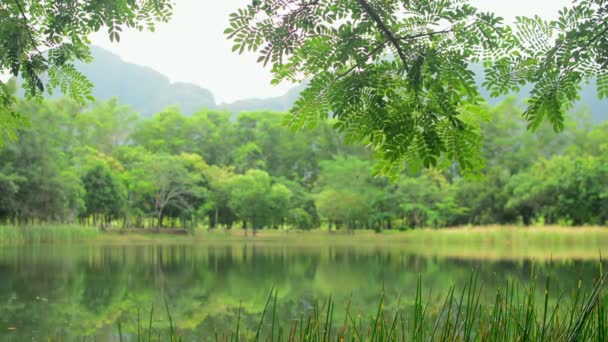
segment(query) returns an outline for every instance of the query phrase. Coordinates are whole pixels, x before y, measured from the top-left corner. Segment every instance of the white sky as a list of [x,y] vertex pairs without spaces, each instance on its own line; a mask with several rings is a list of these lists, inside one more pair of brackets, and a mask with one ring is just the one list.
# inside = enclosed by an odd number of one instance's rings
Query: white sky
[[[231,42],[226,39],[223,31],[228,25],[228,15],[240,7],[247,4],[252,0],[176,0],[173,19],[167,24],[158,25],[156,32],[122,32],[120,43],[111,43],[106,33],[97,33],[92,38],[93,44],[103,47],[119,55],[126,61],[150,67],[169,77],[173,81],[178,81],[194,83],[210,90],[218,103],[253,97],[269,97],[282,95],[293,85],[285,84],[274,86],[270,84],[271,76],[269,69],[256,62],[256,54],[239,54],[231,52]],[[556,18],[559,9],[570,4],[573,0],[470,0],[473,5],[484,11],[491,11],[503,17],[509,22],[519,15],[539,15],[546,18]]]

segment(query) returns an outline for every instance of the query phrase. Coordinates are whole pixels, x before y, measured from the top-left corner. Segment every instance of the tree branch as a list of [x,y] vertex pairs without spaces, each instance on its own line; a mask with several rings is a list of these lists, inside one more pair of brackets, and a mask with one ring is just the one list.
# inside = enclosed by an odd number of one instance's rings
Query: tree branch
[[[343,77],[347,75],[360,65],[356,64],[355,64],[344,72],[336,74],[336,79],[335,77],[334,82]],[[387,41],[383,41],[371,51],[367,54],[367,58],[369,58],[383,48]]]
[[608,27],[607,25],[604,29],[599,32],[593,37],[582,47],[579,49],[582,51],[586,50],[592,44],[598,39],[604,35],[608,33]]
[[402,61],[405,69],[407,69],[407,59],[404,52],[401,47],[398,39],[394,36],[392,32],[385,24],[377,13],[369,4],[366,0],[358,0],[359,3],[364,10],[376,23],[381,32],[384,34],[387,39],[395,48],[399,57]]
[[302,4],[299,9],[295,10],[292,14],[294,16],[296,16],[302,12],[313,6],[319,5],[320,1],[321,0],[316,0],[309,3],[303,4]]
[[26,32],[27,32],[33,45],[33,47],[37,52],[43,59],[46,62],[48,62],[41,51],[39,50],[38,45],[30,29],[29,23],[24,11],[19,1],[20,0],[14,0],[14,1],[18,8],[20,12],[22,18],[24,22],[26,28]]
[[453,28],[445,29],[446,30],[428,32],[412,35],[408,35],[396,38],[398,40],[411,40],[429,36],[438,35],[453,32]]
[[[315,100],[323,97],[332,86],[340,79],[348,75],[358,67],[361,66],[357,64],[355,64],[349,68],[341,73],[336,73],[336,77],[316,96],[315,95]],[[387,41],[382,41],[371,51],[367,53],[367,57],[369,58],[382,49],[385,45]],[[288,125],[291,125],[295,119],[295,116],[299,113],[294,113],[291,120],[289,121]]]

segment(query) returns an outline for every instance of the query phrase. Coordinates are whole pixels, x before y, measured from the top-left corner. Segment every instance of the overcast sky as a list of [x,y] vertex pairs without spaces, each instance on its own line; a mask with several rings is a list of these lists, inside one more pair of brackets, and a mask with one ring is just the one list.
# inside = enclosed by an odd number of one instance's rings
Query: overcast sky
[[[105,34],[95,34],[92,38],[93,44],[103,47],[121,56],[124,60],[153,68],[169,77],[173,81],[180,81],[194,83],[212,91],[218,103],[253,97],[268,97],[282,95],[293,85],[285,84],[274,86],[270,85],[271,76],[269,70],[256,62],[256,56],[252,54],[239,55],[231,52],[231,43],[225,39],[224,30],[228,25],[228,15],[239,7],[247,4],[252,0],[177,0],[173,17],[169,24],[158,25],[156,32],[123,32],[120,43],[111,43]],[[474,5],[482,10],[492,11],[510,21],[517,15],[538,15],[548,18],[555,18],[560,9],[573,1],[569,0],[470,0]]]

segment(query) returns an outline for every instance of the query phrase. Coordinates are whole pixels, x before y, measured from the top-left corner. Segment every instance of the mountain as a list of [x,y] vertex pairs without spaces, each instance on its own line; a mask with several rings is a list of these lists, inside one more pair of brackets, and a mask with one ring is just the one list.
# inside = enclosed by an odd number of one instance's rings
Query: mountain
[[118,97],[120,102],[131,106],[143,116],[148,117],[170,105],[177,105],[185,114],[190,114],[203,107],[215,108],[215,101],[211,92],[194,84],[177,82],[173,83],[165,76],[153,69],[124,61],[118,56],[108,51],[98,47],[92,47],[93,62],[89,64],[81,63],[76,67],[94,84],[93,95],[100,100],[106,100],[112,97]]
[[[574,105],[573,109],[569,112],[577,112],[581,110],[589,111],[594,122],[608,121],[608,99],[599,100],[596,90],[592,84],[582,88],[579,94],[580,98]],[[482,89],[481,94],[487,100],[490,105],[495,105],[505,98],[505,96],[494,98],[490,97],[488,91]],[[525,106],[524,101],[529,93],[530,88],[526,88],[516,95],[522,108]]]
[[268,98],[255,98],[240,100],[230,103],[222,104],[218,106],[219,108],[230,111],[235,113],[243,111],[263,110],[276,111],[288,111],[293,105],[302,90],[304,90],[307,84],[303,83],[292,88],[285,94],[281,96]]
[[[216,104],[212,92],[195,84],[178,82],[171,83],[169,78],[153,69],[124,61],[118,56],[106,50],[96,46],[92,47],[93,62],[89,64],[80,63],[77,67],[84,73],[94,85],[93,95],[100,100],[106,100],[112,97],[118,97],[121,103],[129,105],[145,117],[149,117],[168,106],[177,105],[182,112],[189,115],[202,108],[222,109],[236,113],[243,111],[267,110],[276,111],[285,111],[289,110],[298,97],[300,92],[305,88],[306,84],[295,86],[282,96],[267,98],[256,98],[240,100],[230,103]],[[590,109],[595,122],[608,120],[608,99],[598,100],[594,82],[582,88],[581,99],[575,107],[575,111],[583,107]],[[482,94],[492,104],[496,103],[502,99],[490,98],[488,93],[482,89]],[[523,102],[528,93],[529,89],[517,95]],[[478,75],[482,74],[481,67],[474,70]],[[477,84],[481,85],[481,77]]]
[[93,60],[90,64],[80,63],[76,66],[94,85],[93,95],[100,100],[106,100],[113,97],[117,97],[121,103],[128,104],[145,117],[149,117],[170,105],[177,105],[183,113],[189,115],[202,108],[208,108],[221,109],[233,112],[264,110],[279,111],[288,111],[306,85],[300,85],[295,87],[282,96],[262,99],[260,98],[246,99],[218,105],[210,91],[195,84],[179,82],[171,83],[169,78],[153,69],[124,61],[118,56],[102,48],[93,46],[92,51]]
[[600,99],[597,95],[597,90],[595,82],[594,82],[582,88],[580,94],[580,99],[574,107],[582,107],[587,108],[590,110],[595,122],[608,121],[608,98]]

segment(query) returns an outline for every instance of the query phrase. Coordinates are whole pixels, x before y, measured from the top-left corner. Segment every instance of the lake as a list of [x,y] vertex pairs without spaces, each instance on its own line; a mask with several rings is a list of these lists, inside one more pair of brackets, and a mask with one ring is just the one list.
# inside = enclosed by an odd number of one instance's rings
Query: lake
[[458,289],[469,280],[474,270],[483,286],[483,299],[491,301],[497,287],[512,281],[525,285],[529,283],[532,268],[537,275],[534,280],[544,288],[547,274],[560,281],[552,282],[552,296],[575,289],[582,278],[584,286],[590,286],[599,273],[598,261],[589,260],[534,261],[530,259],[497,259],[441,257],[409,251],[407,247],[366,244],[307,246],[293,244],[232,242],[211,244],[53,245],[2,247],[0,251],[0,341],[46,340],[48,336],[58,336],[66,340],[82,340],[82,336],[93,336],[100,341],[119,341],[117,321],[121,320],[121,329],[124,336],[133,336],[137,328],[138,313],[143,326],[147,326],[153,305],[153,327],[167,330],[168,322],[164,298],[179,332],[188,340],[215,339],[214,334],[233,330],[240,307],[240,323],[243,328],[255,329],[271,288],[277,288],[277,313],[283,322],[299,319],[301,313],[309,311],[317,299],[333,298],[339,318],[347,303],[351,303],[351,311],[367,315],[376,311],[383,290],[386,297],[386,307],[395,306],[400,296],[403,309],[413,304],[417,281],[421,276],[423,291],[433,290],[428,298],[434,303],[439,303],[452,283]]

